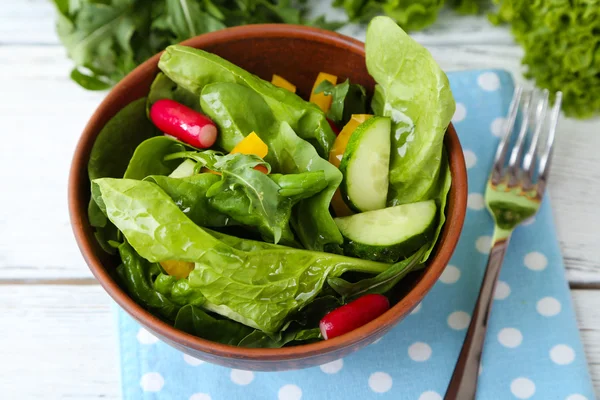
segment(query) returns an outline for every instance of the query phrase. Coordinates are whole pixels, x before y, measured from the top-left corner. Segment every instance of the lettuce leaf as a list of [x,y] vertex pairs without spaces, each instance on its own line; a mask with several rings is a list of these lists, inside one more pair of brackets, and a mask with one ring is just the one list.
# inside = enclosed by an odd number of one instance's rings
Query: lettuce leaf
[[444,135],[455,110],[455,103],[447,77],[427,50],[412,39],[391,19],[385,17],[376,17],[371,22],[367,30],[366,47],[366,61],[368,70],[377,83],[372,106],[377,115],[392,117],[392,150],[390,164],[390,188],[388,196],[388,206],[425,200],[436,182],[440,169]]

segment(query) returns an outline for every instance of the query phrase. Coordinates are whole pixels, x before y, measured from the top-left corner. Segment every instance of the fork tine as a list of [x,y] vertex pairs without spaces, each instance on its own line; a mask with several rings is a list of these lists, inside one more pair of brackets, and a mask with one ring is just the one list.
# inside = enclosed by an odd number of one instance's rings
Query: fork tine
[[555,103],[552,109],[548,129],[548,135],[545,152],[540,158],[539,169],[539,175],[537,189],[537,193],[540,198],[543,194],[547,183],[550,168],[552,153],[553,155],[555,136],[559,118],[563,94],[561,91],[557,91],[555,99]]
[[538,99],[535,115],[534,125],[535,127],[533,136],[528,150],[524,157],[522,166],[524,173],[523,179],[524,181],[524,189],[527,190],[531,189],[533,182],[533,178],[535,167],[536,153],[542,129],[544,125],[549,97],[549,91],[545,88],[541,95],[541,100]]
[[519,85],[515,89],[510,106],[506,123],[504,127],[504,133],[503,138],[499,144],[496,153],[494,161],[491,179],[493,184],[498,184],[502,178],[502,175],[504,167],[504,163],[507,152],[507,147],[511,137],[517,117],[519,106],[523,91],[523,87]]
[[527,91],[524,95],[524,102],[522,114],[522,121],[516,143],[515,144],[511,152],[508,165],[508,187],[516,185],[519,178],[519,164],[521,160],[525,142],[525,139],[529,130],[530,120],[531,118],[530,111],[533,101],[534,96],[532,91]]

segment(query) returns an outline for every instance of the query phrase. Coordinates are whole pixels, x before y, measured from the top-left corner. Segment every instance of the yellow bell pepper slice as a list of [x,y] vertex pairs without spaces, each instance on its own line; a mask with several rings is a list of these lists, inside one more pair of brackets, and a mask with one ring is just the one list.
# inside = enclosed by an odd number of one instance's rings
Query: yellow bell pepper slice
[[293,93],[296,93],[296,86],[291,83],[284,78],[278,75],[274,74],[273,74],[271,82],[274,85],[281,88],[286,89]]
[[190,273],[195,267],[194,263],[182,261],[170,260],[165,261],[161,261],[160,264],[165,271],[168,275],[173,276],[179,279],[187,278]]
[[351,136],[357,127],[361,124],[367,120],[372,117],[372,115],[366,114],[353,114],[348,122],[341,131],[336,138],[333,145],[329,155],[329,162],[338,168],[346,148]]
[[255,132],[252,132],[242,140],[231,150],[230,154],[240,153],[249,155],[252,154],[264,159],[264,158],[268,153],[268,147],[260,138]]
[[[351,136],[358,126],[367,120],[372,117],[372,115],[366,114],[353,114],[348,122],[336,138],[329,155],[329,162],[339,168],[343,155]],[[331,203],[333,209],[336,217],[343,217],[355,214],[347,205],[344,201],[341,195],[339,187],[334,194]]]
[[324,72],[320,72],[312,88],[310,98],[310,102],[316,104],[323,112],[327,113],[331,107],[332,99],[332,95],[326,95],[322,93],[317,94],[313,93],[319,84],[326,80],[330,82],[336,86],[338,77]]

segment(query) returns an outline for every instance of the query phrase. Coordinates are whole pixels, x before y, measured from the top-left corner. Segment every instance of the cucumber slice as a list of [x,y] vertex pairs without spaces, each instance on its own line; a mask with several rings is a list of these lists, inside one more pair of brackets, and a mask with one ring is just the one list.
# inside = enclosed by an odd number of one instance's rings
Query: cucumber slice
[[409,256],[432,239],[434,231],[437,213],[437,206],[434,199],[421,202],[406,204],[334,219],[344,238],[344,254],[365,259],[387,262],[395,262],[399,259]]
[[194,170],[197,163],[190,159],[187,159],[181,163],[169,176],[169,177],[174,178],[183,178],[188,177],[194,174]]
[[388,117],[373,117],[358,126],[350,138],[339,167],[344,177],[341,186],[341,193],[349,207],[358,212],[370,211],[384,208],[386,205],[389,180],[389,165],[391,140],[390,136],[391,122]]

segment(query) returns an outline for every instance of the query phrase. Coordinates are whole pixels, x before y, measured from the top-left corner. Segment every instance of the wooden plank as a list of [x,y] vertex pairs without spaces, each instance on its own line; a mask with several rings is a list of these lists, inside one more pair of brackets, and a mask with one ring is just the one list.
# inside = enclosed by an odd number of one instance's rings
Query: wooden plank
[[[0,327],[0,360],[0,390],[6,399],[115,399],[119,397],[119,374],[115,325],[109,299],[99,286],[78,287],[61,285],[40,286],[4,285],[0,287],[0,307],[3,311]],[[583,339],[596,391],[600,394],[600,290],[575,290],[573,294]]]
[[99,286],[17,286],[0,286],[0,306],[2,310],[2,322],[0,326],[0,385],[1,397],[7,399],[116,399],[120,397],[118,351],[114,318],[111,312],[110,300]]

